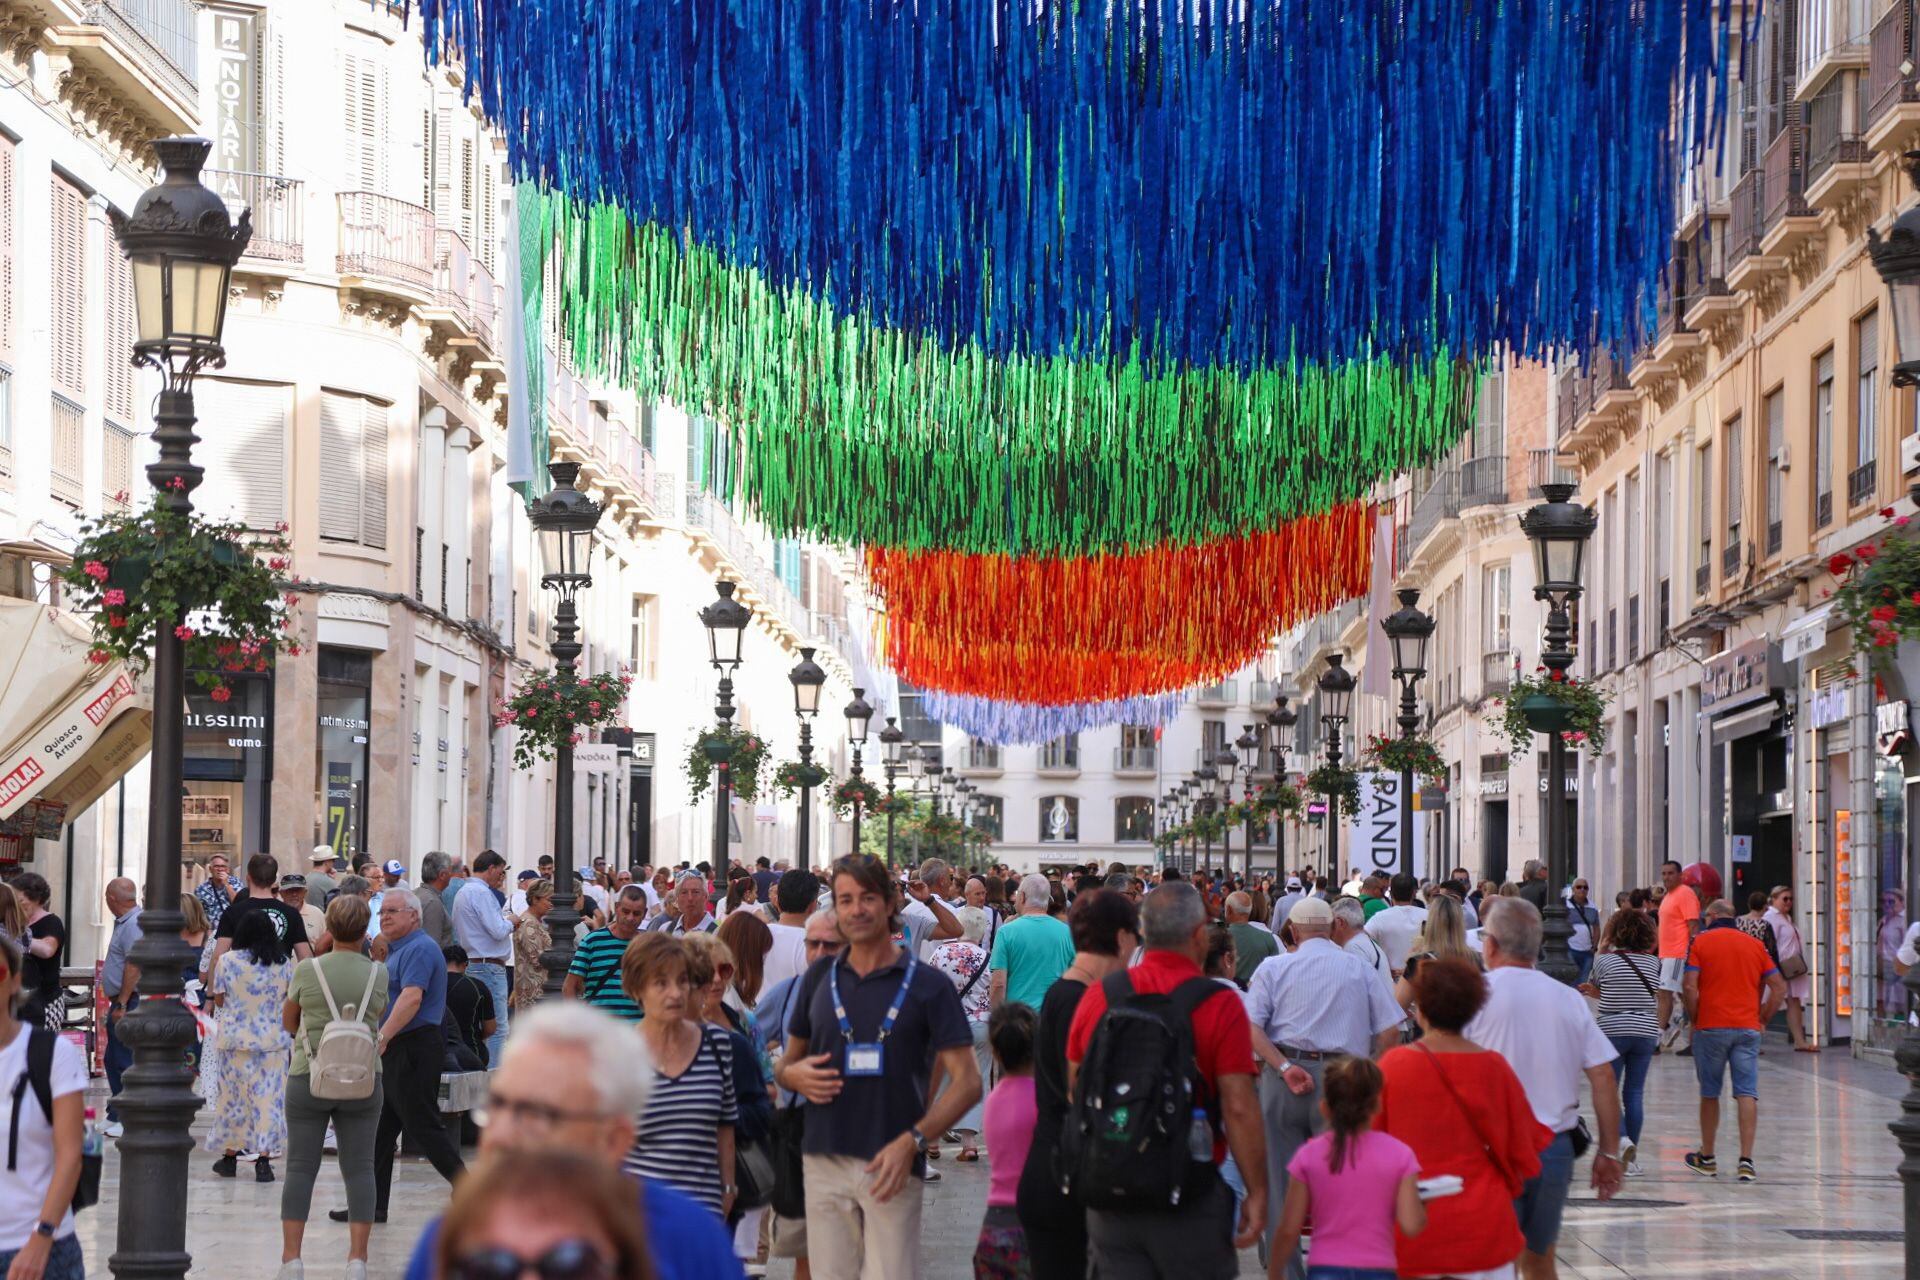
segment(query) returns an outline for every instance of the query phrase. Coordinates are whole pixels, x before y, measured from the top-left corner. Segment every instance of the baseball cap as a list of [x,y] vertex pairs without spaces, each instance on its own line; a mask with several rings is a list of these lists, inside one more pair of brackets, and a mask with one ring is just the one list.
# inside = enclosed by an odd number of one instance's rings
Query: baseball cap
[[386,874],[398,876],[405,875],[405,865],[399,859],[389,859],[384,865],[383,869]]
[[314,846],[310,856],[310,862],[333,862],[337,856],[333,846],[322,844]]
[[1302,890],[1303,886],[1299,877],[1289,877],[1285,883],[1286,890],[1290,892],[1297,892]]
[[539,879],[540,875],[538,871],[531,869],[522,870],[518,875],[517,880],[522,883]]
[[277,885],[281,890],[294,889],[299,889],[303,890],[307,887],[305,875],[298,873],[288,873],[281,876]]
[[576,869],[575,873],[578,878],[587,882],[593,882],[595,879],[595,871],[590,867],[582,867]]
[[1287,919],[1289,923],[1299,924],[1316,923],[1330,923],[1334,919],[1332,908],[1323,900],[1316,897],[1306,897],[1297,902],[1290,908]]

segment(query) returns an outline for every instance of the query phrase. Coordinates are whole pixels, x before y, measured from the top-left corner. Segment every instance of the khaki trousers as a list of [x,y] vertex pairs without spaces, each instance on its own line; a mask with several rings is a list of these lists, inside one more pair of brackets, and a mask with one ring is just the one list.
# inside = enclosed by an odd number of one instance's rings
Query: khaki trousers
[[920,1277],[919,1240],[924,1183],[910,1175],[899,1193],[883,1205],[872,1196],[865,1160],[855,1157],[808,1154],[804,1156],[807,1254],[814,1280],[916,1280]]

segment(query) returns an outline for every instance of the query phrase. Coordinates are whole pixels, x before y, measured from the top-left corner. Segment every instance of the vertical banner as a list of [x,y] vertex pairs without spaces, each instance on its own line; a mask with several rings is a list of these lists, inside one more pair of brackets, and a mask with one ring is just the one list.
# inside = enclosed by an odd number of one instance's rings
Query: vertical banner
[[[1401,793],[1401,780],[1397,772],[1369,771],[1358,773],[1361,800],[1359,813],[1342,816],[1345,820],[1350,865],[1360,876],[1376,870],[1390,876],[1400,869],[1400,836],[1402,807],[1409,799]],[[1417,867],[1423,842],[1425,815],[1416,807],[1413,818],[1413,845]]]
[[214,183],[228,203],[248,204],[237,175],[258,172],[262,167],[258,136],[258,11],[220,9],[212,12],[215,47],[212,130],[213,154],[207,168],[220,172]]
[[1392,516],[1389,507],[1377,507],[1375,515],[1368,603],[1368,625],[1363,642],[1368,657],[1361,675],[1361,693],[1390,699],[1394,692],[1391,676],[1391,648],[1379,626],[1396,609],[1391,591],[1395,568],[1393,561],[1394,536]]
[[1835,1017],[1851,1017],[1853,1011],[1851,985],[1851,855],[1850,810],[1836,810],[1834,814],[1834,861],[1833,974]]

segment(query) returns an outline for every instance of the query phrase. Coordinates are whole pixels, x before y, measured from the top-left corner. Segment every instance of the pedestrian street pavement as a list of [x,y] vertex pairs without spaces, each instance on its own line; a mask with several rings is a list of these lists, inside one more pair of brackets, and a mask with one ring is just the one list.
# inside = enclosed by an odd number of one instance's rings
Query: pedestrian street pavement
[[[1901,1274],[1902,1194],[1895,1170],[1900,1154],[1887,1128],[1906,1083],[1891,1068],[1849,1058],[1842,1049],[1815,1055],[1793,1054],[1780,1037],[1772,1037],[1760,1064],[1759,1182],[1741,1185],[1732,1177],[1733,1107],[1723,1106],[1721,1177],[1707,1180],[1683,1168],[1681,1154],[1697,1146],[1697,1093],[1690,1060],[1662,1053],[1653,1063],[1641,1160],[1645,1175],[1628,1181],[1620,1199],[1601,1206],[1584,1185],[1588,1165],[1582,1161],[1562,1237],[1560,1275],[1571,1280],[1876,1280]],[[244,1165],[239,1180],[220,1180],[210,1171],[214,1154],[196,1150],[191,1169],[188,1246],[197,1259],[193,1274],[223,1280],[270,1279],[279,1262],[279,1183],[257,1185]],[[927,1188],[923,1231],[924,1280],[971,1278],[971,1254],[986,1196],[988,1165],[958,1165],[951,1145],[938,1165],[943,1181]],[[397,1165],[390,1222],[374,1228],[370,1274],[377,1280],[398,1280],[422,1224],[446,1204],[447,1187],[424,1161],[402,1158]],[[346,1227],[326,1221],[325,1211],[345,1201],[330,1159],[316,1188],[305,1253],[311,1280],[333,1280],[344,1273]],[[82,1215],[81,1232],[89,1276],[105,1277],[114,1239],[119,1163],[109,1144],[101,1206]],[[1245,1252],[1242,1275],[1262,1275],[1253,1251]],[[775,1261],[769,1274],[790,1278],[791,1266]]]

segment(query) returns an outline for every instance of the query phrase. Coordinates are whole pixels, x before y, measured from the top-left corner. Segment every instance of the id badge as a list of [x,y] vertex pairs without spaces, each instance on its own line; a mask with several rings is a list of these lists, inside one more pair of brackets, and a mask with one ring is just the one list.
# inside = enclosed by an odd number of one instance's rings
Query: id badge
[[865,1043],[849,1042],[846,1046],[846,1062],[844,1073],[847,1077],[877,1077],[883,1075],[884,1048],[881,1042]]

